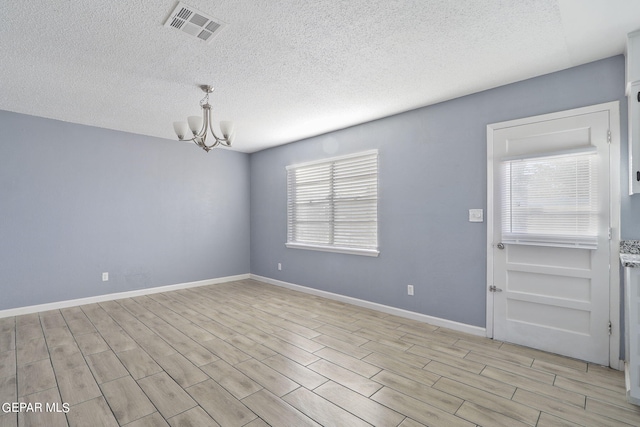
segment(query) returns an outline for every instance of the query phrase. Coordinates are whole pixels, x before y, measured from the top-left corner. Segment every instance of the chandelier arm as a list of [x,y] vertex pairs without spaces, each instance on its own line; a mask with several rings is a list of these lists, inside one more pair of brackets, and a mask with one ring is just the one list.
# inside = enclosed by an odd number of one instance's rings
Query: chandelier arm
[[210,109],[208,110],[209,116],[209,117],[207,121],[208,127],[208,128],[211,132],[212,136],[214,137],[215,141],[210,147],[212,148],[221,145],[228,147],[232,146],[231,145],[230,141],[226,138],[222,138],[217,136],[213,127],[213,122],[210,118]]
[[203,124],[201,129],[199,133],[199,135],[201,138],[204,145],[206,145],[207,131],[208,126],[209,128],[210,114],[210,107],[208,104],[204,104],[203,106],[202,104],[203,114]]
[[[203,116],[202,125],[200,129],[197,133],[193,132],[193,138],[185,139],[180,136],[181,132],[180,131],[179,123],[173,125],[180,141],[191,141],[208,152],[213,148],[219,145],[227,147],[231,147],[231,135],[224,136],[224,132],[220,138],[213,129],[213,125],[211,107],[209,103],[209,94],[213,92],[213,87],[206,85],[200,86],[200,88],[205,92],[205,96],[200,102]],[[214,140],[211,145],[207,145],[208,130],[211,130],[212,137]],[[191,127],[191,122],[189,124]]]
[[179,139],[179,141],[189,142],[193,142],[197,145],[202,148],[207,147],[212,148],[218,145],[223,145],[227,147],[231,147],[231,143],[227,140],[229,139],[221,138],[216,138],[214,134],[214,139],[217,139],[216,140],[212,145],[208,146],[206,144],[204,140],[204,138],[197,136],[193,138],[187,139]]
[[199,138],[201,138],[197,136],[193,136],[195,137],[186,139],[188,138],[179,139],[179,141],[189,142],[193,142],[197,145],[200,146],[200,144],[198,141]]
[[206,136],[207,138],[206,132],[204,135],[199,138],[199,143],[198,145],[204,148],[205,147],[207,146],[206,141]]
[[213,128],[213,125],[211,120],[209,120],[208,127],[216,141],[221,142],[226,141],[226,139],[225,138],[221,138],[217,136]]
[[219,144],[218,141],[215,141],[213,144],[209,145],[205,145],[203,148],[208,151],[209,150],[216,147]]
[[[211,145],[206,145],[206,138],[208,134],[207,129],[211,129],[211,111],[210,106],[208,103],[203,106],[204,116],[203,131],[204,135],[202,139],[202,146],[207,152],[211,149],[215,147],[219,144],[219,140],[214,133],[213,136],[215,140]],[[213,133],[213,129],[212,132]]]
[[219,139],[214,137],[215,140],[213,144],[209,145],[206,144],[205,138],[199,137],[195,137],[191,139],[184,139],[180,141],[189,141],[193,142],[198,146],[208,152],[210,150],[215,147],[219,145],[223,145],[227,147],[231,146],[229,142],[225,139]]

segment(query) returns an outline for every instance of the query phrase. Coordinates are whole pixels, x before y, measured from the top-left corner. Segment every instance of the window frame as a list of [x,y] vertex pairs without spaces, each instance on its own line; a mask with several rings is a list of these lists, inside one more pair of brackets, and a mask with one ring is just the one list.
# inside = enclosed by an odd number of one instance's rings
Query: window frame
[[[319,251],[376,257],[379,255],[379,231],[378,227],[379,207],[379,154],[377,149],[308,162],[294,164],[286,166],[287,198],[287,237],[285,245],[288,248]],[[333,165],[344,160],[368,156],[375,156],[375,183],[376,187],[375,196],[375,248],[368,248],[332,245],[326,245],[319,243],[314,243],[294,241],[291,239],[293,232],[291,229],[293,221],[293,209],[292,192],[295,188],[290,186],[290,173],[295,170],[307,167],[325,165]],[[329,222],[330,226],[330,232],[329,236],[332,241],[335,235],[334,230],[335,222],[333,219]],[[331,197],[329,202],[332,218],[335,211],[335,200]],[[330,186],[334,189],[334,177],[328,176],[325,178],[331,182]]]

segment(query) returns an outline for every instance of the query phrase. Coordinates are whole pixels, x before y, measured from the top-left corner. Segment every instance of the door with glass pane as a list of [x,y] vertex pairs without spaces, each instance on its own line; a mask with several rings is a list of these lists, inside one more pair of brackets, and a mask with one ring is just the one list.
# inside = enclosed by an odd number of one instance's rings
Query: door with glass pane
[[492,200],[493,241],[491,251],[493,282],[489,289],[489,298],[493,299],[493,335],[495,339],[523,345],[602,364],[609,365],[609,158],[609,111],[600,111],[587,114],[572,115],[494,129],[489,149],[492,185],[490,192]]

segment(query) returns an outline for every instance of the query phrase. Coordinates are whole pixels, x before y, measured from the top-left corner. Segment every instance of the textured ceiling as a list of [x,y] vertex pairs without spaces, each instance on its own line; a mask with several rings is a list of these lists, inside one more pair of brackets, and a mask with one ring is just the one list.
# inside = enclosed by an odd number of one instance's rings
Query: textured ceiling
[[171,123],[199,113],[198,101],[203,97],[197,85],[212,84],[216,89],[211,98],[216,122],[225,118],[236,123],[235,150],[252,152],[524,79],[623,53],[626,33],[640,28],[640,0],[318,0],[306,2],[295,0],[188,0],[184,2],[228,24],[210,44],[162,25],[177,4],[176,0],[101,1],[93,0],[1,0],[0,11],[0,109],[158,137],[175,139]]

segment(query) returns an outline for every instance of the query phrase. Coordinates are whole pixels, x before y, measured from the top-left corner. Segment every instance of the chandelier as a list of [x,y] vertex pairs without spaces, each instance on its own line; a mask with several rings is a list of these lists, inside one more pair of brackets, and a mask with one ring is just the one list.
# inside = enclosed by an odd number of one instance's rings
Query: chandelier
[[[198,116],[189,116],[186,122],[173,122],[174,129],[180,141],[191,141],[208,152],[213,148],[219,145],[230,147],[233,139],[233,123],[229,121],[221,121],[219,126],[223,137],[218,137],[214,131],[212,126],[211,111],[211,106],[209,103],[209,94],[213,92],[214,88],[209,85],[201,85],[201,90],[206,93],[205,97],[199,102],[202,109],[202,117]],[[207,145],[207,140],[210,130],[213,140],[211,144]],[[185,135],[189,133],[189,129],[192,133],[194,138],[185,138]]]

